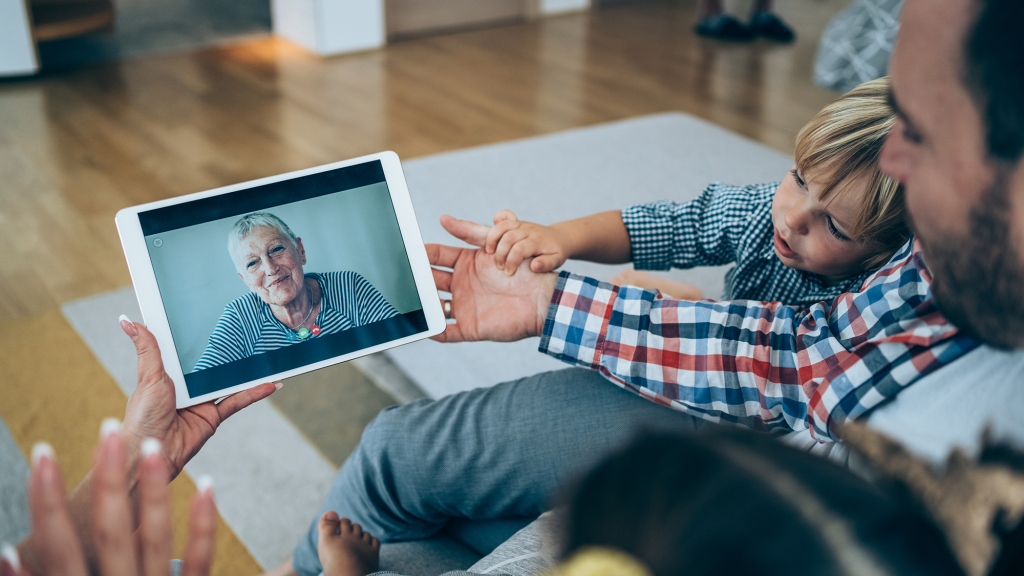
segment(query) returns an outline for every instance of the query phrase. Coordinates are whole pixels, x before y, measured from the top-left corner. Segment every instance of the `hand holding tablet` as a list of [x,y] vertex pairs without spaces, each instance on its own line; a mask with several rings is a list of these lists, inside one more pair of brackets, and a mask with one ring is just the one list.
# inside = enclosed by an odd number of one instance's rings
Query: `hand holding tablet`
[[178,409],[444,332],[445,321],[397,155],[387,152],[122,210],[116,220],[142,312],[161,349],[165,368],[175,384]]

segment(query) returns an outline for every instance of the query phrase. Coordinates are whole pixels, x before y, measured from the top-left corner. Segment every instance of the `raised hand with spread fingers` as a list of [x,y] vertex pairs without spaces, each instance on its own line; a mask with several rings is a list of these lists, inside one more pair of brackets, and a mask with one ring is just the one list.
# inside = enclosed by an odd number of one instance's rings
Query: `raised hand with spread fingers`
[[[61,569],[76,573],[79,556],[89,573],[105,570],[104,575],[124,573],[124,566],[107,563],[101,550],[108,550],[113,543],[105,538],[100,542],[93,539],[94,529],[109,526],[118,527],[112,534],[120,534],[121,524],[125,516],[111,512],[114,508],[160,510],[154,503],[144,504],[139,500],[147,494],[158,493],[157,480],[165,486],[183,470],[185,465],[213,435],[224,420],[245,407],[268,396],[281,387],[281,383],[267,383],[233,395],[217,403],[213,401],[179,410],[176,406],[174,383],[165,371],[157,340],[146,327],[122,317],[119,321],[122,329],[134,342],[138,358],[138,383],[128,400],[123,424],[116,426],[117,446],[107,446],[108,438],[104,436],[97,458],[97,466],[63,499],[63,484],[54,463],[46,464],[46,448],[32,462],[40,471],[33,473],[33,484],[38,492],[40,523],[33,522],[33,533],[15,549],[9,547],[7,557],[19,555],[28,574],[59,573],[42,571],[43,562],[55,562],[54,558],[62,558],[66,562]],[[76,541],[79,550],[70,544],[66,547],[41,548],[34,543],[43,541],[56,542],[51,536],[38,536],[40,528],[54,522],[53,529],[60,529],[66,542]],[[193,505],[195,514],[193,530],[213,529],[195,518],[206,518],[207,506],[212,511],[212,495],[207,505],[201,501]],[[129,513],[129,533],[151,516],[141,512],[137,517]],[[116,459],[124,472],[115,473],[100,464],[113,466]],[[123,502],[112,494],[123,488],[127,499]],[[57,486],[62,490],[59,499],[54,494]],[[204,541],[201,537],[195,544],[201,549]],[[37,556],[38,548],[46,557]],[[114,558],[107,552],[105,558]],[[124,561],[125,566],[135,563]]]
[[[64,489],[64,481],[52,448],[46,443],[37,444],[32,451],[32,470],[29,480],[29,503],[34,532],[21,544],[21,555],[13,548],[6,548],[0,570],[1,576],[86,576],[92,573],[104,576],[169,576],[172,548],[172,536],[167,467],[158,439],[148,438],[142,442],[142,455],[134,469],[130,464],[129,451],[119,421],[104,421],[91,475],[91,513],[86,517],[72,514]],[[201,479],[190,509],[189,537],[184,552],[183,576],[204,576],[209,574],[213,559],[217,514],[210,481]],[[133,499],[139,504],[133,513]]]

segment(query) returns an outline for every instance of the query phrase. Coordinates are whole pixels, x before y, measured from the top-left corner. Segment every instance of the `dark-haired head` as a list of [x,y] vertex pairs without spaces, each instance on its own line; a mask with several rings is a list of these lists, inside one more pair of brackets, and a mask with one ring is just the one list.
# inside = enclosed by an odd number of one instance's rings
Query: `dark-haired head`
[[907,505],[830,462],[781,444],[768,437],[735,430],[719,430],[692,436],[655,436],[644,438],[608,460],[580,481],[562,501],[569,506],[564,548],[566,557],[589,545],[620,549],[642,561],[654,576],[689,576],[730,573],[783,574],[962,574],[937,527]]
[[1012,165],[1018,163],[1024,153],[1024,37],[1020,32],[1020,25],[1024,18],[1024,4],[1018,0],[975,0],[974,24],[967,37],[964,62],[964,81],[983,117],[987,152],[992,160]]

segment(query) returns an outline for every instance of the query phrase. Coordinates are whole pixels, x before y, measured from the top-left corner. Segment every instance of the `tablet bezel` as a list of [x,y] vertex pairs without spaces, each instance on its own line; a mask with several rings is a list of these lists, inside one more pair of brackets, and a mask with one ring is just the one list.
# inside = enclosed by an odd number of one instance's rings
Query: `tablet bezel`
[[[157,339],[166,372],[174,383],[178,409],[231,395],[266,382],[277,381],[442,333],[447,326],[399,158],[394,152],[388,151],[329,164],[123,209],[117,213],[115,220],[144,322]],[[138,214],[155,209],[270,184],[374,161],[380,161],[395,212],[427,326],[426,331],[341,355],[192,398],[188,392],[167,316]]]

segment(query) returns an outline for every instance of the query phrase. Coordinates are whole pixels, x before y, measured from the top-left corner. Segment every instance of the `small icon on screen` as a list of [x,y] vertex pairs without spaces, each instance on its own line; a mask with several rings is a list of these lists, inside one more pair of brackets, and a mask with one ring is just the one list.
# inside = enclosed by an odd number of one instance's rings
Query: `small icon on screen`
[[164,241],[160,238],[155,238],[153,241],[153,245],[158,248],[162,246]]

